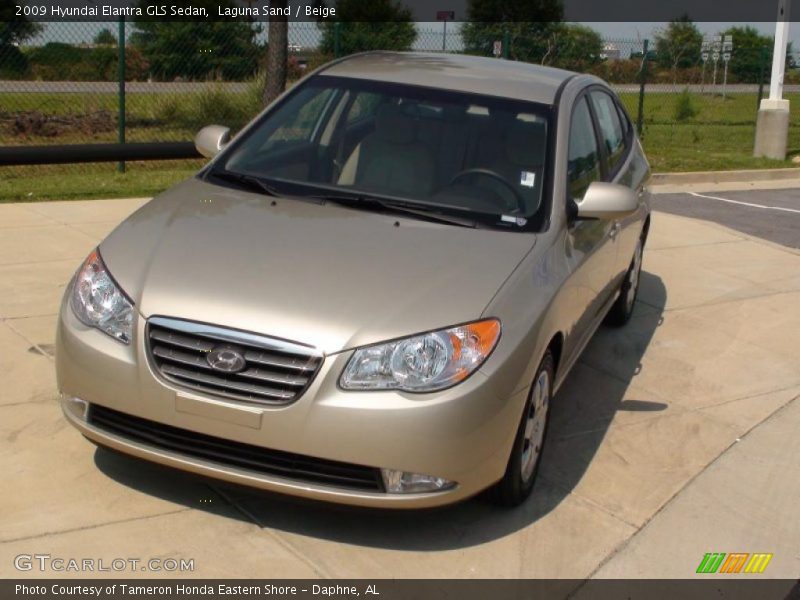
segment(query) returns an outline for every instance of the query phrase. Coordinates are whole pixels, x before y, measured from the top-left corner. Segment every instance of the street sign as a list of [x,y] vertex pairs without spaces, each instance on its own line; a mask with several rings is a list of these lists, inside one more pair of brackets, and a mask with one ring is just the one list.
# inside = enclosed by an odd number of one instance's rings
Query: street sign
[[731,53],[730,52],[726,52],[724,53],[723,54],[723,59],[726,63],[727,62],[729,61],[731,57]]
[[455,12],[451,10],[444,10],[436,12],[437,21],[443,21],[442,48],[443,52],[447,51],[447,22],[455,19]]
[[502,55],[502,41],[500,40],[495,40],[493,44],[493,56],[498,57]]
[[720,57],[720,53],[715,51],[714,53],[713,51],[712,58],[714,62],[718,61]]
[[701,57],[703,61],[707,61],[709,58],[709,53],[707,52],[702,52],[701,55]]

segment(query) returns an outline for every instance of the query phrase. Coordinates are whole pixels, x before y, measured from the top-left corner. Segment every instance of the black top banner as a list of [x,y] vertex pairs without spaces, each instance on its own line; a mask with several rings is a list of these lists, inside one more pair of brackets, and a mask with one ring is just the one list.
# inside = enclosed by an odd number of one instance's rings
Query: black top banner
[[[0,0],[0,22],[23,18],[33,21],[116,21],[121,18],[169,21],[191,20],[196,21],[238,19],[264,21],[277,18],[293,21],[322,21],[331,19],[355,22],[384,22],[388,4],[396,4],[407,10],[413,21],[420,22],[451,21],[522,22],[574,21],[579,22],[665,22],[686,16],[696,22],[772,22],[791,18],[787,11],[779,13],[778,0],[594,0],[399,0],[395,3],[391,0]],[[783,0],[782,4],[789,5],[792,0]]]

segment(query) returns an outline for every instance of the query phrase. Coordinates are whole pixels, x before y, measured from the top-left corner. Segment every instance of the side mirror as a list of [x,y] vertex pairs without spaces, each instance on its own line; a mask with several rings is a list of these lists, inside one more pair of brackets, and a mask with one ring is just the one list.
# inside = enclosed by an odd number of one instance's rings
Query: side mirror
[[230,139],[230,129],[226,127],[218,125],[210,125],[201,129],[197,134],[195,138],[195,146],[198,152],[204,157],[211,158],[220,152]]
[[623,218],[632,214],[638,210],[639,204],[635,191],[625,186],[604,182],[595,181],[589,185],[582,200],[574,202],[577,208],[577,219],[599,219],[606,220]]

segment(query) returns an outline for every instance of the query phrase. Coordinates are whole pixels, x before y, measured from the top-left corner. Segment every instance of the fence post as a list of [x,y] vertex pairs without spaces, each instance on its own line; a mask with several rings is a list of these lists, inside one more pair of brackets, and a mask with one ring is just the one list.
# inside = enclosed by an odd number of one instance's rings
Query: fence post
[[503,33],[502,50],[502,55],[504,59],[508,59],[510,55],[510,33],[508,29],[505,29]]
[[337,20],[334,24],[334,57],[339,59],[340,55],[340,51],[341,29],[341,22]]
[[[125,101],[125,57],[126,53],[125,49],[126,45],[125,40],[125,18],[121,16],[118,25],[118,142],[121,144],[125,143],[126,116]],[[117,168],[118,172],[122,173],[125,172],[125,161],[120,161]]]
[[763,91],[765,80],[765,63],[767,62],[768,48],[763,45],[760,50],[759,63],[759,80],[758,95],[756,108],[757,114],[760,108],[761,102],[763,96]]
[[648,64],[648,52],[649,40],[645,39],[643,42],[643,60],[640,72],[640,86],[638,102],[638,108],[636,124],[637,128],[637,132],[641,137],[643,131],[644,103],[645,88]]

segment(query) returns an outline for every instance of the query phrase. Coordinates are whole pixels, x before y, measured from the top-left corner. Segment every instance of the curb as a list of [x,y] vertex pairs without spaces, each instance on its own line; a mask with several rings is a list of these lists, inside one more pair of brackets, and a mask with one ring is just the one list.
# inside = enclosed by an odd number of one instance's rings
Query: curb
[[778,169],[719,171],[686,172],[680,173],[652,173],[650,180],[650,185],[683,185],[703,183],[745,183],[759,181],[768,181],[800,179],[800,168],[782,168]]

